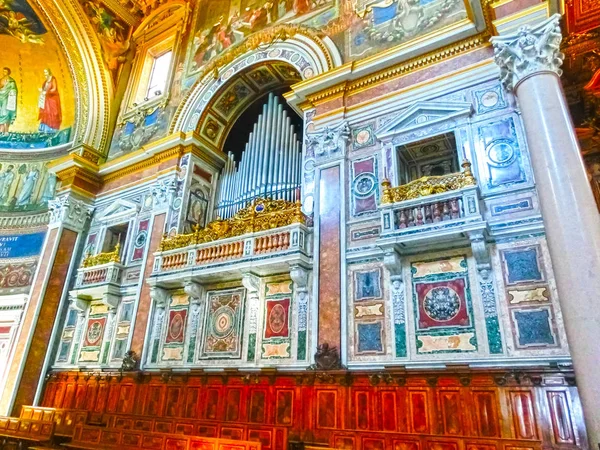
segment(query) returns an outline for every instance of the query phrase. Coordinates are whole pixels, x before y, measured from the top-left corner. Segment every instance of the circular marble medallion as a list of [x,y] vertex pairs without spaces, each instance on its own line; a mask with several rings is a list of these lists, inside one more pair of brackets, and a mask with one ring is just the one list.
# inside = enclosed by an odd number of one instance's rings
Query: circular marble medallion
[[219,337],[222,338],[232,333],[234,320],[233,317],[234,311],[229,307],[225,306],[220,308],[214,313],[212,323],[213,332]]
[[145,245],[147,238],[147,231],[143,230],[145,231],[140,231],[136,237],[135,242],[135,247],[142,247]]
[[432,320],[439,321],[448,321],[454,318],[460,311],[461,302],[457,293],[452,289],[448,287],[435,287],[426,294],[423,304],[425,312]]
[[274,49],[270,51],[268,55],[272,58],[276,58],[280,56],[281,54],[281,49]]
[[169,335],[172,340],[178,340],[181,338],[184,328],[184,322],[181,314],[174,315],[169,328]]
[[89,344],[93,345],[97,343],[101,337],[103,329],[102,324],[99,322],[93,322],[88,329],[87,334],[87,340]]
[[280,304],[276,304],[271,310],[269,316],[268,321],[270,328],[273,333],[278,334],[284,329],[286,316],[284,307]]
[[310,78],[314,76],[314,71],[310,66],[303,71],[303,77],[306,79]]
[[366,145],[369,142],[371,138],[371,134],[370,130],[366,129],[362,129],[364,130],[359,131],[356,136],[356,143],[362,146]]
[[488,91],[483,94],[481,98],[481,103],[484,107],[489,108],[493,107],[498,104],[499,100],[499,96],[497,92],[493,91]]
[[492,142],[487,149],[487,153],[489,161],[494,165],[499,166],[505,166],[511,163],[515,156],[515,151],[511,141],[506,139],[501,139]]
[[356,196],[361,197],[367,197],[371,195],[375,189],[376,185],[376,180],[374,174],[370,173],[364,173],[355,178],[353,185],[353,189]]

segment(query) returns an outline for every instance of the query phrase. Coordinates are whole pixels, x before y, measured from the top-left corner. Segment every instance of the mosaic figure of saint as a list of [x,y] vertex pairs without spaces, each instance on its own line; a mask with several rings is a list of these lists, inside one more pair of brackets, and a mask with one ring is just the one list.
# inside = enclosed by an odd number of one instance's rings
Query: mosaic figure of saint
[[12,125],[16,119],[17,113],[17,101],[18,89],[15,81],[11,76],[11,69],[5,66],[2,70],[2,78],[0,78],[0,133],[8,133],[10,125]]
[[29,172],[19,193],[16,202],[16,206],[25,206],[31,203],[31,199],[34,191],[35,186],[39,177],[39,172],[37,168],[32,168]]
[[4,205],[8,203],[10,190],[15,177],[14,169],[14,165],[9,165],[4,173],[1,174],[2,180],[0,192],[0,205]]
[[60,98],[58,90],[58,84],[56,79],[51,72],[50,69],[45,69],[44,74],[45,80],[40,89],[40,93],[38,105],[39,109],[39,120],[40,122],[39,131],[43,133],[54,133],[59,130],[62,120],[62,116]]
[[41,203],[45,203],[54,198],[56,187],[57,182],[57,178],[55,174],[51,173],[48,176],[44,189],[41,199]]

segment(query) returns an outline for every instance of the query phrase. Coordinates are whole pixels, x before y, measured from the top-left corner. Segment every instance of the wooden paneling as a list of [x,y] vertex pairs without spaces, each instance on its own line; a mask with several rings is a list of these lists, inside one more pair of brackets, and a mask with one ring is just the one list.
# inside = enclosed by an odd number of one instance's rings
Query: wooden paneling
[[50,379],[45,386],[44,406],[59,407],[66,405],[93,412],[127,414],[123,419],[157,432],[188,434],[192,432],[208,437],[255,440],[265,443],[264,448],[287,449],[287,439],[320,443],[336,448],[414,450],[521,450],[586,448],[586,442],[577,389],[558,376],[553,376],[551,385],[496,382],[497,375],[484,373],[470,375],[465,383],[465,376],[445,375],[441,377],[419,376],[390,376],[381,384],[369,374],[316,375],[313,371],[293,374],[259,375],[250,382],[243,375],[173,375],[167,383],[158,375],[147,374],[140,377],[89,377],[84,381],[79,374],[61,374]]

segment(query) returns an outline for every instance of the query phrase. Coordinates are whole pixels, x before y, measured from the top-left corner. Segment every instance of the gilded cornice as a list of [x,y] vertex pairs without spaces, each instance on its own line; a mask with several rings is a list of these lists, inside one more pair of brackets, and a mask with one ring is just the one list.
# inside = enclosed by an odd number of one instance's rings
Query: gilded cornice
[[[306,101],[302,103],[303,109],[307,109],[342,96],[351,96],[378,85],[415,71],[424,69],[441,62],[445,61],[481,48],[489,47],[489,35],[486,31],[477,35],[446,46],[375,72],[355,80],[344,80],[325,89],[306,95]],[[313,78],[292,86],[293,91],[300,88],[309,90]],[[347,70],[347,77],[352,75],[352,70]]]

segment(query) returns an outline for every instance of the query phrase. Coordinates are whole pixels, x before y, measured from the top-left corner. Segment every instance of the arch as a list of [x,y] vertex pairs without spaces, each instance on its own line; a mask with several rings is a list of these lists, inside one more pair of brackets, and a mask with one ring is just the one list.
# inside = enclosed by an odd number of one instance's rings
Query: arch
[[303,27],[287,25],[280,25],[250,36],[239,45],[230,49],[204,68],[199,78],[175,113],[170,129],[170,133],[181,132],[187,132],[197,129],[200,119],[206,108],[218,91],[234,76],[259,62],[283,62],[289,64],[297,70],[303,80],[319,75],[341,65],[342,59],[338,50],[330,39],[318,37],[315,33]]
[[222,149],[232,128],[247,108],[274,90],[286,88],[302,80],[300,72],[287,61],[261,60],[238,71],[234,74],[226,72],[223,76],[224,81],[204,106],[196,125],[195,129],[206,145],[214,150],[218,151]]
[[[47,152],[43,151],[36,152],[40,156],[46,153],[51,158],[61,153],[69,151],[73,146],[86,145],[100,152],[105,149],[109,134],[109,120],[111,101],[113,94],[109,75],[104,65],[99,41],[95,36],[85,15],[75,0],[57,0],[50,2],[42,0],[29,0],[41,15],[62,48],[67,60],[75,94],[75,120],[74,133],[70,143],[59,148],[49,148]],[[21,151],[17,150],[2,150],[0,156],[10,157]]]

